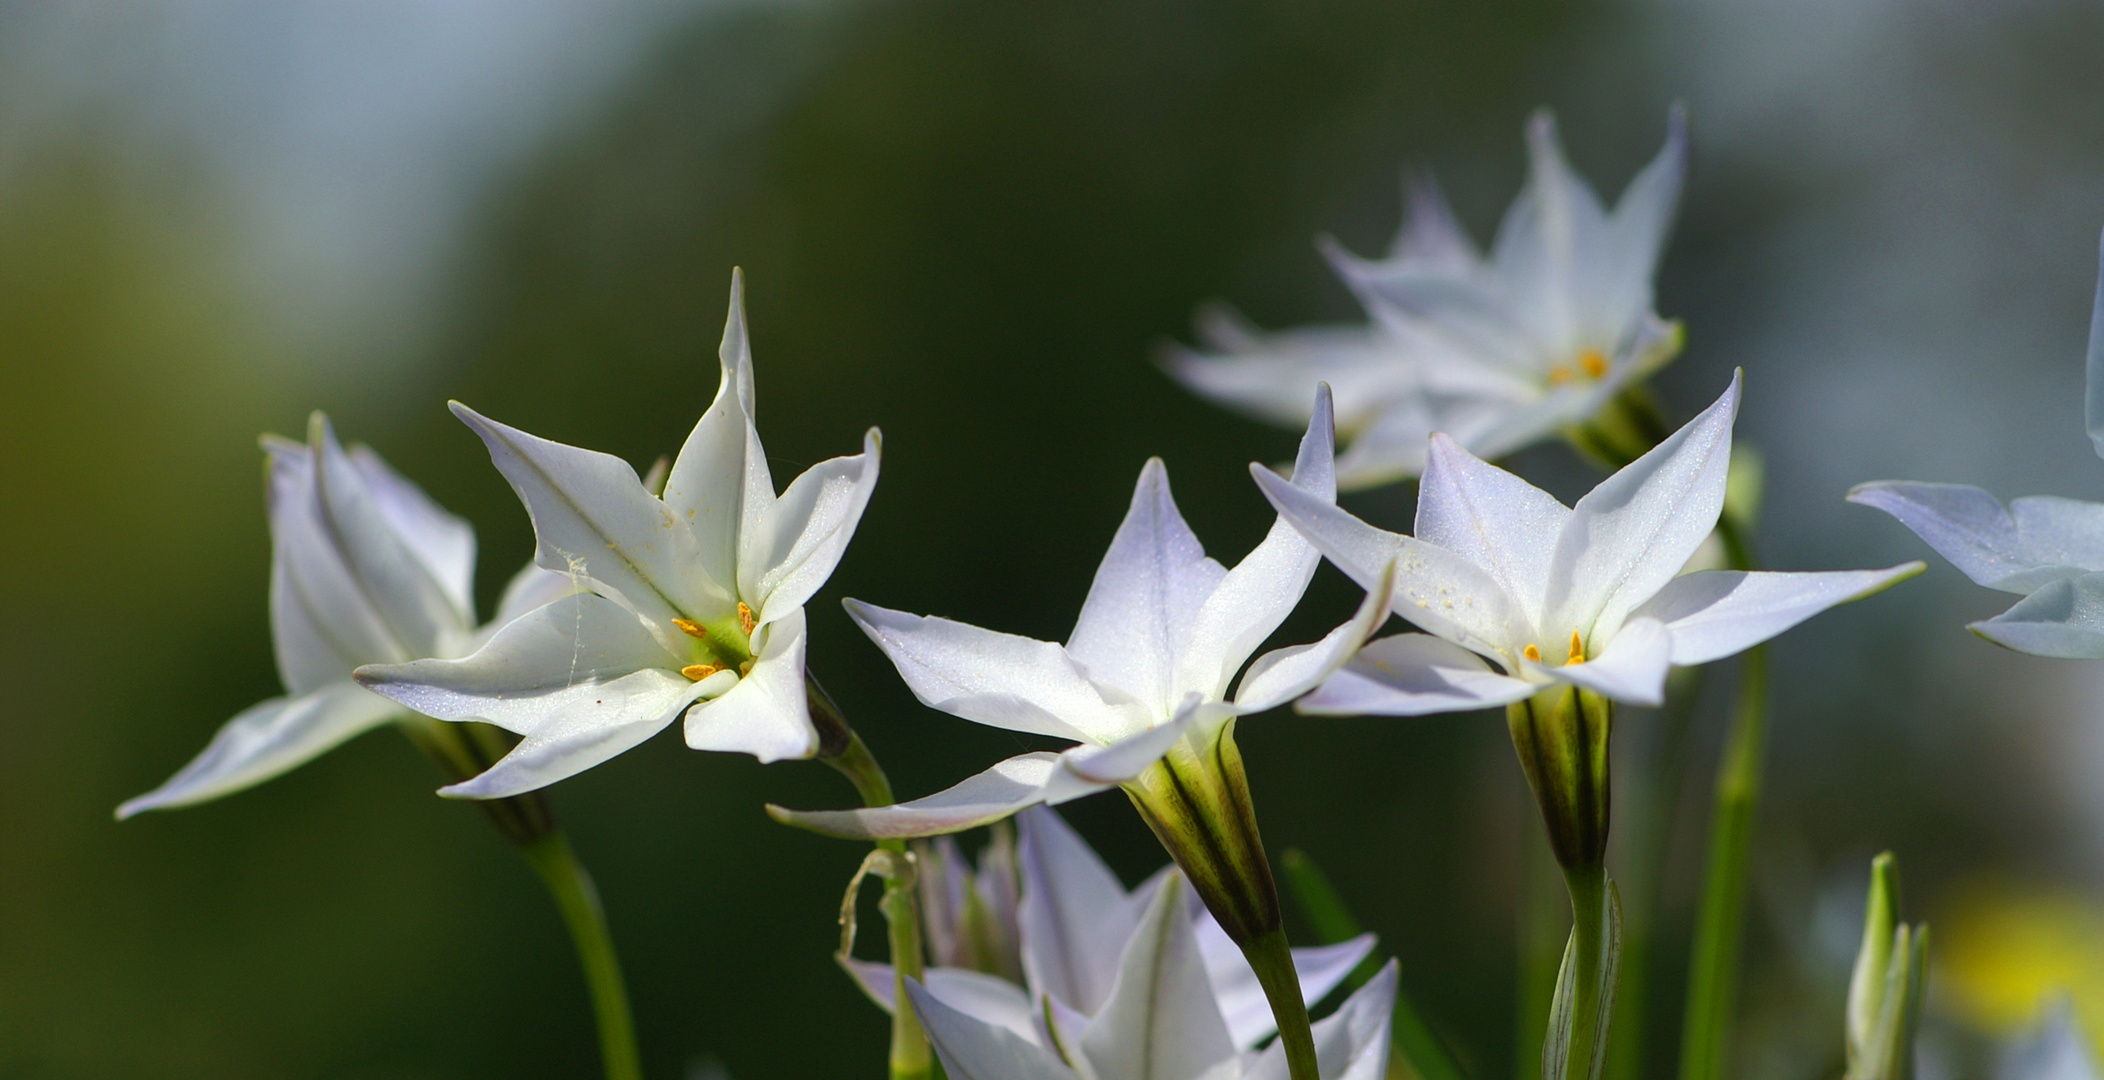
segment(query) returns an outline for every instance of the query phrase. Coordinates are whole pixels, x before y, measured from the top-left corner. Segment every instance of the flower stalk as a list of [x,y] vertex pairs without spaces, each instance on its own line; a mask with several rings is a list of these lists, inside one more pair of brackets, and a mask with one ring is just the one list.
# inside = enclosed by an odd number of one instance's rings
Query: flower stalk
[[[907,1001],[907,981],[925,978],[917,877],[913,859],[902,839],[881,839],[874,846],[884,857],[879,871],[886,889],[879,907],[887,921],[889,949],[894,973],[894,1001]],[[806,670],[805,681],[810,713],[819,741],[818,758],[849,779],[867,807],[889,806],[895,801],[889,779],[825,688]],[[898,1007],[893,1013],[889,1068],[891,1080],[930,1080],[937,1075],[933,1054],[915,1009]]]

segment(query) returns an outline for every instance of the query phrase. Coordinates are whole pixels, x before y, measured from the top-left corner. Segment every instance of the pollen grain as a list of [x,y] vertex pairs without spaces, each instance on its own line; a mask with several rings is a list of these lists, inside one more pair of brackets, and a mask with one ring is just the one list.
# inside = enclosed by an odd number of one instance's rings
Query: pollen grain
[[693,681],[698,682],[718,672],[722,668],[712,664],[694,664],[682,668],[681,674]]
[[675,627],[688,636],[698,639],[707,639],[707,633],[704,627],[697,623],[683,618],[673,618],[672,622]]

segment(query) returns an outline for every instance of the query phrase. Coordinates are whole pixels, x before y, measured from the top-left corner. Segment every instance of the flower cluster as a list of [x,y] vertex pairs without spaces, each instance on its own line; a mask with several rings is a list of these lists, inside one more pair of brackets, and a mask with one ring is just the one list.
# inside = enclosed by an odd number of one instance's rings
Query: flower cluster
[[[1290,469],[1251,465],[1254,491],[1276,513],[1267,536],[1230,568],[1209,556],[1178,508],[1163,461],[1149,459],[1064,643],[848,600],[846,610],[924,705],[964,720],[1073,745],[1014,756],[935,794],[898,802],[869,748],[807,670],[806,606],[838,566],[878,481],[879,432],[777,490],[760,441],[740,275],[733,274],[717,392],[670,466],[643,476],[619,458],[537,437],[453,404],[530,514],[537,548],[484,626],[473,617],[474,533],[365,448],[344,449],[318,413],[304,444],[268,438],[273,643],[286,694],[242,712],[164,786],[120,806],[119,816],[211,800],[271,778],[369,728],[393,722],[430,753],[450,780],[439,794],[480,801],[552,888],[585,962],[611,1080],[638,1073],[626,999],[596,895],[556,829],[541,789],[608,760],[678,722],[690,748],[827,762],[855,783],[864,806],[813,811],[767,808],[780,822],[875,844],[863,868],[884,878],[890,962],[854,957],[852,885],[841,964],[893,1021],[892,1076],[965,1080],[1369,1080],[1389,1074],[1390,1014],[1409,1015],[1397,964],[1371,962],[1372,937],[1341,930],[1317,947],[1292,948],[1236,732],[1239,722],[1290,704],[1299,714],[1405,716],[1501,709],[1567,886],[1574,926],[1554,993],[1543,1063],[1546,1080],[1598,1080],[1614,1011],[1622,901],[1608,870],[1610,741],[1617,705],[1662,705],[1672,672],[1743,654],[1828,608],[1876,593],[1925,567],[1781,573],[1752,565],[1745,512],[1726,513],[1741,375],[1687,424],[1669,431],[1641,381],[1679,349],[1679,328],[1654,313],[1652,281],[1686,168],[1685,124],[1674,111],[1665,147],[1610,212],[1566,164],[1546,113],[1528,127],[1533,173],[1485,259],[1427,180],[1412,189],[1410,222],[1385,260],[1328,252],[1373,319],[1368,327],[1262,335],[1215,316],[1206,334],[1219,353],[1173,357],[1170,372],[1203,395],[1305,429]],[[1879,482],[1850,496],[1892,513],[1977,581],[2026,598],[1976,631],[2008,647],[2050,656],[2104,658],[2104,505],[2035,497],[2004,507],[1973,487]],[[1926,928],[1898,923],[1895,873],[1885,857],[1876,875],[1846,1027],[1850,1078],[1906,1080],[1926,970]],[[1750,657],[1726,762],[1708,896],[1690,997],[1691,1061],[1719,1043],[1712,1001],[1728,1001],[1750,797],[1760,758],[1761,667]],[[1121,789],[1173,862],[1129,891],[1050,807]],[[1613,471],[1570,507],[1489,460],[1559,432]],[[1326,560],[1365,591],[1354,612],[1318,640],[1265,650]],[[1416,522],[1408,536],[1375,527],[1338,505],[1338,491],[1417,476]],[[2104,454],[2104,285],[2101,281],[2090,358],[2092,436]],[[950,835],[985,825],[996,832],[975,867]],[[1352,995],[1320,1022],[1309,1011],[1348,982]],[[1392,616],[1413,629],[1379,636]]]

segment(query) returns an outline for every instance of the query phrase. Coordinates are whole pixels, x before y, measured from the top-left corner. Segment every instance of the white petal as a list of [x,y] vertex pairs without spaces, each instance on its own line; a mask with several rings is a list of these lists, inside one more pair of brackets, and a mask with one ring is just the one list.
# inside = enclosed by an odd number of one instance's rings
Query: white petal
[[[1227,574],[1201,606],[1178,666],[1178,678],[1172,693],[1196,692],[1210,700],[1222,699],[1235,673],[1252,652],[1283,622],[1300,600],[1320,560],[1320,554],[1287,520],[1276,519],[1264,540]],[[1299,448],[1292,484],[1333,502],[1336,490],[1330,388],[1319,387],[1312,418]]]
[[[1210,983],[1235,1045],[1246,1051],[1276,1032],[1276,1022],[1257,976],[1238,947],[1234,945],[1210,914],[1201,909],[1194,917],[1197,938]],[[1376,945],[1375,935],[1367,933],[1333,945],[1291,950],[1306,1005],[1312,1008],[1351,973]]]
[[906,991],[950,1080],[1078,1080],[1077,1074],[1052,1053],[1004,1027],[979,1020],[942,1002],[936,995],[916,980],[907,980]]
[[607,599],[586,593],[558,599],[506,625],[481,649],[462,659],[429,659],[394,665],[371,665],[358,670],[361,684],[420,713],[446,720],[484,720],[520,734],[533,734],[544,725],[597,716],[613,726],[633,722],[635,709],[655,717],[670,700],[657,680],[623,681],[640,672],[656,672],[685,690],[694,685],[670,670],[682,663],[665,652],[631,612]]
[[1173,689],[1176,660],[1191,637],[1201,607],[1227,572],[1206,555],[1173,502],[1165,468],[1159,459],[1150,459],[1143,469],[1126,516],[1099,567],[1068,644],[1068,652],[1086,668],[1092,680],[1112,685],[1149,705],[1167,710],[1178,696]]
[[1633,326],[1649,314],[1653,303],[1653,278],[1674,219],[1686,172],[1687,146],[1685,110],[1676,104],[1669,113],[1666,143],[1657,156],[1633,179],[1623,193],[1607,223],[1611,241],[1604,264],[1595,268],[1599,285],[1600,318],[1608,325]]
[[1407,267],[1415,272],[1462,277],[1474,275],[1483,269],[1480,253],[1458,221],[1434,178],[1428,172],[1410,177],[1405,183],[1406,221],[1391,245],[1388,262],[1394,267]]
[[348,449],[348,459],[359,474],[379,513],[453,604],[462,623],[473,621],[473,581],[477,542],[471,524],[438,506],[421,488],[392,469],[377,452],[359,444]]
[[1021,879],[1018,919],[1025,977],[1035,993],[1049,993],[1068,1006],[1086,1014],[1095,1014],[1108,998],[1117,977],[1119,958],[1142,913],[1117,877],[1055,811],[1037,806],[1018,815],[1018,861]]
[[2099,1076],[2087,1038],[2074,1017],[2070,1001],[2063,997],[2053,1008],[2042,1027],[2015,1044],[2005,1048],[1993,1074],[1997,1080],[2098,1080]]
[[2086,659],[2104,658],[2104,573],[2048,583],[1994,619],[1970,624],[1970,630],[1982,637],[2016,651],[2053,658]]
[[[2009,592],[2026,593],[2050,581],[2077,576],[2094,568],[2041,557],[2028,546],[2016,518],[1988,493],[1976,487],[1947,484],[1887,481],[1862,484],[1850,491],[1848,501],[1881,509],[1901,522],[1976,583]],[[2096,504],[2074,503],[2074,507],[2091,507],[2090,514],[2073,513],[2056,514],[2054,507],[2031,500],[2018,500],[2034,506],[2029,516],[2035,528],[2048,535],[2055,533],[2056,517],[2078,528],[2085,523],[2075,519],[2104,510]],[[2073,500],[2053,500],[2064,505]]]
[[2104,456],[2104,240],[2100,240],[2100,271],[2096,297],[2094,303],[2086,363],[2086,425],[2099,456]]
[[1730,454],[1730,434],[1740,397],[1740,376],[1735,372],[1730,386],[1713,405],[1646,454],[1608,478],[1576,504],[1557,544],[1543,626],[1547,634],[1578,630],[1592,644],[1593,635],[1613,635],[1625,617],[1673,578],[1712,530],[1721,511]]
[[483,438],[494,462],[525,504],[536,531],[536,563],[553,571],[579,574],[593,583],[595,589],[638,614],[669,649],[678,644],[671,620],[682,617],[707,624],[729,614],[733,603],[725,582],[714,582],[703,571],[693,533],[662,502],[648,493],[630,465],[614,456],[549,441],[493,421],[456,402],[452,411]]
[[506,624],[529,612],[563,597],[588,591],[581,577],[549,570],[529,562],[516,573],[503,592],[491,621],[484,629],[487,636]]
[[1526,131],[1531,168],[1528,183],[1502,223],[1491,255],[1502,281],[1515,303],[1515,311],[1543,342],[1572,342],[1581,328],[1581,303],[1596,288],[1589,275],[1598,271],[1585,257],[1605,251],[1606,215],[1595,192],[1567,165],[1558,141],[1554,117],[1545,110],[1531,117]]
[[1045,801],[1047,790],[1057,774],[1065,771],[1057,753],[1034,752],[1012,757],[950,788],[918,800],[882,807],[832,811],[795,811],[770,804],[768,811],[776,820],[827,835],[851,839],[910,838],[939,835],[990,824]]
[[879,476],[880,435],[873,427],[865,435],[863,454],[824,461],[801,474],[760,517],[757,529],[742,537],[739,571],[741,593],[757,606],[759,624],[764,625],[803,605],[830,577],[853,535]]
[[1922,571],[1924,563],[1912,562],[1884,570],[1805,573],[1721,571],[1695,571],[1676,578],[1632,614],[1632,618],[1649,618],[1664,622],[1671,635],[1671,662],[1681,666],[1702,664],[1731,655],[1780,634],[1823,610],[1867,596]]
[[1426,468],[1420,486],[1414,533],[1418,539],[1452,551],[1488,571],[1511,597],[1519,601],[1529,621],[1539,624],[1558,538],[1572,512],[1553,497],[1511,473],[1480,460],[1442,433],[1431,436]]
[[1005,634],[938,617],[920,617],[847,599],[844,604],[852,618],[889,657],[920,702],[942,711],[989,726],[1080,741],[1108,742],[1145,724],[1137,709],[1120,710],[1108,702],[1061,645]]
[[1244,678],[1235,698],[1237,712],[1254,713],[1271,709],[1308,692],[1341,668],[1386,620],[1393,602],[1395,573],[1393,563],[1384,569],[1380,579],[1364,598],[1355,616],[1315,643],[1275,650],[1258,659]]
[[362,586],[344,554],[320,494],[317,457],[304,445],[268,438],[263,442],[270,459],[269,497],[273,553],[269,602],[275,656],[283,684],[297,697],[341,681],[359,664],[412,659],[412,654],[379,613],[370,592]]
[[1337,396],[1341,428],[1349,431],[1368,421],[1383,401],[1414,388],[1418,380],[1411,358],[1399,353],[1400,343],[1378,326],[1322,326],[1267,333],[1247,324],[1238,314],[1218,306],[1200,313],[1198,335],[1213,352],[1207,355],[1173,347],[1162,355],[1161,366],[1173,378],[1198,395],[1252,417],[1282,426],[1304,426],[1310,415],[1309,407],[1317,384],[1328,383]]
[[1099,1080],[1198,1080],[1222,1062],[1234,1059],[1237,1051],[1212,992],[1192,924],[1181,877],[1165,880],[1127,943],[1112,992],[1081,1035],[1081,1046]]
[[124,803],[116,812],[120,820],[144,811],[193,805],[244,789],[289,771],[354,736],[402,715],[401,707],[344,679],[321,689],[298,697],[272,699],[243,711],[220,728],[204,751],[158,788]]
[[1665,679],[1672,662],[1673,636],[1660,621],[1646,617],[1632,617],[1623,624],[1602,651],[1584,662],[1560,667],[1539,667],[1541,672],[1618,701],[1647,706],[1662,705]]
[[579,687],[541,699],[550,713],[508,753],[477,777],[439,789],[441,796],[480,799],[508,797],[544,787],[610,760],[669,726],[698,694],[708,689],[707,683],[692,683],[669,672],[649,668],[605,683]]
[[[1312,1025],[1321,1080],[1382,1080],[1388,1073],[1390,1057],[1390,1025],[1397,985],[1398,962],[1391,959],[1372,980],[1351,996],[1334,1014]],[[1287,1080],[1289,1074],[1281,1045],[1274,1043],[1245,1075],[1245,1080]]]
[[749,753],[763,762],[808,758],[817,750],[818,736],[810,718],[805,677],[805,614],[801,608],[756,631],[753,640],[758,652],[751,670],[726,692],[687,711],[685,725],[686,742],[694,750]]
[[[926,968],[923,986],[935,999],[973,1019],[1008,1030],[1035,1044],[1038,1038],[1028,995],[1023,988],[998,977],[973,970],[939,966]],[[888,1013],[894,1010],[895,970],[891,964],[857,960],[850,957],[841,962],[869,998]]]
[[2104,570],[2104,504],[2052,496],[2033,496],[2013,499],[2010,506],[2023,556],[2039,564],[2060,567],[2077,567],[2087,571]]
[[1105,785],[1122,784],[1135,779],[1159,759],[1192,728],[1225,720],[1231,713],[1222,703],[1205,701],[1192,694],[1170,722],[1137,733],[1105,746],[1084,745],[1071,748],[1061,754],[1064,771],[1079,779],[1085,786],[1069,794],[1058,783],[1048,792],[1047,802],[1055,804],[1098,790]]
[[335,548],[358,588],[391,636],[413,655],[433,655],[463,646],[472,629],[472,605],[455,602],[423,557],[414,552],[366,481],[366,477],[341,448],[325,417],[317,412],[310,423],[309,449],[315,468],[314,502],[323,539]]
[[1528,697],[1541,687],[1494,671],[1478,655],[1429,634],[1399,634],[1368,643],[1344,668],[1329,677],[1319,688],[1295,704],[1298,712],[1315,715],[1422,715],[1496,707]]
[[694,537],[701,566],[713,581],[728,589],[737,584],[741,532],[773,501],[774,492],[754,423],[754,394],[751,356],[744,315],[742,273],[734,268],[726,326],[719,351],[720,377],[717,395],[690,434],[671,469],[664,490],[664,501],[675,518],[685,522]]
[[1338,508],[1306,494],[1257,465],[1251,473],[1276,509],[1348,576],[1370,591],[1378,585],[1383,568],[1393,562],[1396,568],[1394,611],[1421,627],[1471,649],[1493,655],[1531,636],[1520,605],[1489,575],[1465,559],[1436,546],[1373,527]]

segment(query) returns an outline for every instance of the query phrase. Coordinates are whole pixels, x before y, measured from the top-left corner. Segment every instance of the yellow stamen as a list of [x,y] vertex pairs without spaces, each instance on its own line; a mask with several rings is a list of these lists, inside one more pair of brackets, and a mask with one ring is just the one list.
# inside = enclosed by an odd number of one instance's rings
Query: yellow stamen
[[1536,645],[1529,643],[1523,650],[1523,656],[1528,660],[1538,662],[1541,658],[1540,651]]
[[741,677],[749,675],[756,661],[753,659],[747,659],[740,664],[738,669]]
[[756,619],[752,610],[747,604],[741,601],[737,606],[737,612],[741,629],[749,637],[753,632],[756,626]]
[[696,664],[683,667],[680,673],[692,681],[699,682],[721,670],[717,665],[709,664]]
[[1574,630],[1571,636],[1568,660],[1566,664],[1578,664],[1585,660],[1584,648],[1579,633]]
[[1547,373],[1548,380],[1553,384],[1560,385],[1567,383],[1571,380],[1573,372],[1569,366],[1560,363],[1551,366]]
[[692,621],[682,618],[676,618],[671,621],[675,627],[688,636],[698,639],[706,639],[707,635],[706,630],[700,625]]
[[1580,354],[1579,365],[1582,371],[1588,376],[1596,379],[1605,375],[1608,369],[1606,358],[1598,349],[1587,349]]

